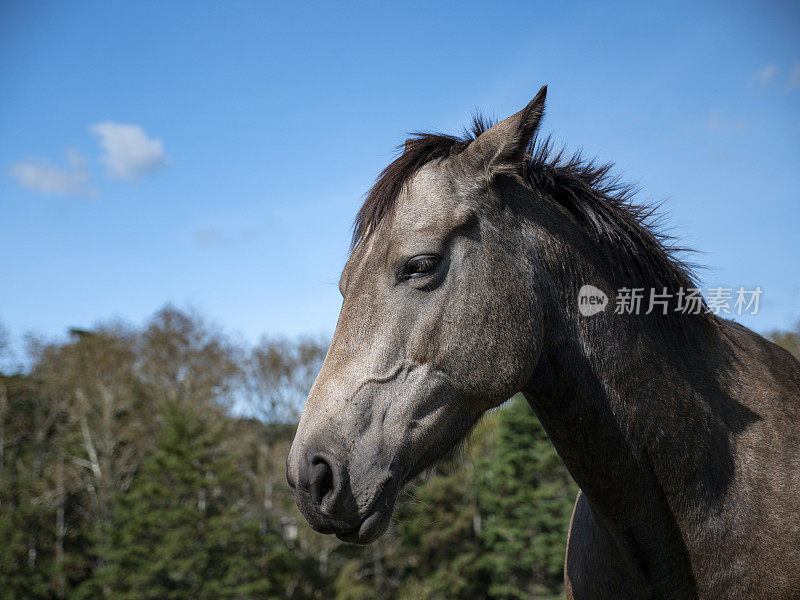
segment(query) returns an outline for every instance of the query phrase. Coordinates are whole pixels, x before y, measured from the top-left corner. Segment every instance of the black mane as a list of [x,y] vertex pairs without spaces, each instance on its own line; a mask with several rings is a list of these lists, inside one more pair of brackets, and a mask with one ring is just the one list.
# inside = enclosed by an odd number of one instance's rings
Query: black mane
[[[585,159],[580,152],[567,155],[563,149],[555,149],[549,137],[542,140],[535,138],[530,143],[521,174],[531,186],[568,210],[594,239],[618,258],[620,267],[648,285],[665,287],[673,294],[677,289],[697,287],[696,278],[691,266],[679,258],[678,254],[689,250],[673,245],[672,237],[660,231],[655,208],[635,202],[635,187],[624,183],[610,171],[614,165]],[[384,169],[367,195],[356,217],[353,230],[352,248],[370,235],[392,208],[404,184],[426,163],[460,153],[476,138],[490,127],[491,123],[478,114],[473,120],[472,127],[460,137],[439,133],[414,133],[405,144],[403,153]]]

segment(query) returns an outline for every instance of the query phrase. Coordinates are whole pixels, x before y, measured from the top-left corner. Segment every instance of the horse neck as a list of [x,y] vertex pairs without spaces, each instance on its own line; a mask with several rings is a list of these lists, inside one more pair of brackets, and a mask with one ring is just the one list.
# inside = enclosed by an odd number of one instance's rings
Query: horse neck
[[[685,330],[672,329],[655,315],[616,315],[609,306],[602,314],[585,317],[564,307],[577,304],[576,292],[585,281],[562,281],[557,287],[556,307],[544,333],[544,345],[539,363],[524,392],[570,472],[596,511],[621,528],[632,526],[659,532],[663,538],[652,543],[671,543],[676,534],[675,524],[654,528],[652,523],[669,521],[714,501],[724,490],[733,470],[728,434],[720,424],[720,404],[714,399],[725,393],[720,375],[730,366],[730,348],[716,327],[705,327],[699,319],[685,321]],[[609,270],[595,268],[590,270],[606,289],[620,289]],[[588,270],[572,268],[571,274]]]

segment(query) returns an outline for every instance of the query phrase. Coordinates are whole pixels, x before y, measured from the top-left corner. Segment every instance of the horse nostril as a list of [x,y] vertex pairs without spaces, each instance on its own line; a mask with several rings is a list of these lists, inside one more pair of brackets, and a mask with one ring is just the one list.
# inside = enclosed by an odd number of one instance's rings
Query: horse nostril
[[334,476],[332,467],[324,457],[317,455],[312,461],[312,474],[311,489],[314,502],[322,509],[326,499],[331,500],[328,496],[333,496],[334,488]]

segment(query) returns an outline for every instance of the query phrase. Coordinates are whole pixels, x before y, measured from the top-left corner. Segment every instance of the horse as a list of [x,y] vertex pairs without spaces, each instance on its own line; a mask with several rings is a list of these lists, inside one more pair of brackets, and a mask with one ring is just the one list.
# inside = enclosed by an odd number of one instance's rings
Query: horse
[[[493,126],[478,116],[464,136],[412,133],[401,154],[382,171],[355,218],[351,251],[338,284],[344,300],[330,348],[308,396],[287,461],[287,480],[299,509],[314,530],[362,545],[377,539],[388,526],[399,490],[458,445],[484,413],[522,391],[579,488],[570,524],[565,562],[565,589],[569,599],[800,598],[800,365],[787,351],[713,310],[697,291],[695,275],[671,237],[661,233],[649,208],[637,202],[632,190],[610,174],[610,166],[559,151],[537,133],[545,108],[546,85],[525,108]],[[654,290],[661,300],[654,310],[625,310],[624,299],[639,289]],[[600,292],[591,311],[577,299],[584,288]],[[685,310],[690,295],[697,309]]]

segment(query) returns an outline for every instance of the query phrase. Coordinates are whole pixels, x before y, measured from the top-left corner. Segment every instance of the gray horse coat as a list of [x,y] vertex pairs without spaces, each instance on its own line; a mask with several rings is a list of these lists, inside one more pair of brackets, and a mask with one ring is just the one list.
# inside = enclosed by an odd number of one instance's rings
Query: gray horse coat
[[[800,364],[785,351],[740,325],[718,318],[701,303],[698,311],[681,310],[686,291],[694,287],[692,274],[648,222],[649,212],[631,203],[629,190],[606,176],[609,168],[552,153],[551,145],[534,141],[546,98],[544,87],[526,108],[489,129],[477,119],[473,134],[464,138],[424,133],[407,141],[404,153],[384,170],[357,216],[353,249],[339,281],[344,301],[330,350],[309,395],[287,463],[287,479],[301,511],[314,529],[358,544],[373,541],[386,530],[401,486],[462,440],[484,412],[522,390],[580,488],[571,523],[565,572],[567,595],[573,599],[704,598],[800,598]],[[618,290],[639,288],[667,295],[666,311],[612,311]],[[576,294],[586,284],[609,295],[609,308],[589,316],[580,313]]]

